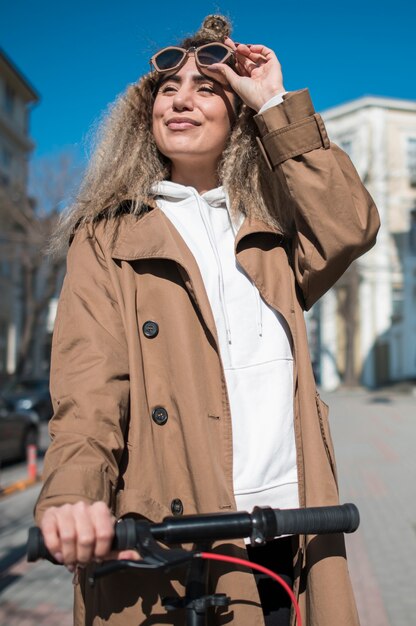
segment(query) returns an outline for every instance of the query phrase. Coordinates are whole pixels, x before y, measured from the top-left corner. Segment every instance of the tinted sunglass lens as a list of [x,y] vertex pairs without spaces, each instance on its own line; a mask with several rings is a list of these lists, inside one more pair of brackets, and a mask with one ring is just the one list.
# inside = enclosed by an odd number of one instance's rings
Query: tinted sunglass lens
[[180,62],[184,56],[184,52],[178,50],[173,49],[169,50],[165,50],[161,52],[155,57],[155,61],[159,70],[162,71],[175,68]]
[[205,47],[197,52],[199,64],[203,66],[207,66],[211,65],[215,63],[220,63],[224,60],[228,53],[228,51],[223,47],[216,44]]

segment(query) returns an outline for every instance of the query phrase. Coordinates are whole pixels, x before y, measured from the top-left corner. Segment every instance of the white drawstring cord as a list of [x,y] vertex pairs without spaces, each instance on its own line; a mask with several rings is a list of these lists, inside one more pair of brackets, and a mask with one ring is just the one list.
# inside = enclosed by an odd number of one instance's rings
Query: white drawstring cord
[[[257,330],[260,337],[262,337],[263,333],[262,306],[260,292],[252,281],[253,294],[255,299],[256,321]],[[229,194],[225,191],[226,206],[230,224],[235,238],[239,227],[240,227],[243,220],[243,216],[241,214],[238,226],[235,225],[231,216],[230,209]]]
[[205,227],[217,264],[219,277],[220,298],[226,329],[227,343],[232,344],[230,323],[225,298],[224,278],[220,258],[213,233],[212,232],[211,226],[203,208],[203,204],[200,200],[199,194],[195,191],[194,195],[196,199],[201,218]]

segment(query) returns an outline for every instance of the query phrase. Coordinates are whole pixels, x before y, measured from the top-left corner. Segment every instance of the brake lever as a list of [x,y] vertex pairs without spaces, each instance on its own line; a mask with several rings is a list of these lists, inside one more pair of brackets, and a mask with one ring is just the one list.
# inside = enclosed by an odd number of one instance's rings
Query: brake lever
[[109,574],[120,570],[129,568],[134,569],[153,570],[162,569],[166,571],[192,560],[197,552],[194,550],[185,550],[181,548],[164,548],[158,544],[151,534],[149,521],[144,521],[135,522],[136,535],[135,539],[136,543],[132,549],[136,550],[141,556],[141,560],[134,560],[128,559],[108,561],[100,565],[89,577],[89,582],[92,587],[97,579]]

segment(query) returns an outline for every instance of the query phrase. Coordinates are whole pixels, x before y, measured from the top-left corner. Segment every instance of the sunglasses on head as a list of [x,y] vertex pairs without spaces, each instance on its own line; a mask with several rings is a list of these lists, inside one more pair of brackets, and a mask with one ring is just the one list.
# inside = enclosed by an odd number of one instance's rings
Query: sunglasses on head
[[215,42],[196,47],[191,47],[187,49],[172,46],[164,48],[158,52],[150,59],[150,63],[158,73],[177,71],[185,64],[190,54],[194,54],[196,64],[199,69],[207,68],[216,63],[224,63],[230,60],[234,55],[234,51],[224,44]]

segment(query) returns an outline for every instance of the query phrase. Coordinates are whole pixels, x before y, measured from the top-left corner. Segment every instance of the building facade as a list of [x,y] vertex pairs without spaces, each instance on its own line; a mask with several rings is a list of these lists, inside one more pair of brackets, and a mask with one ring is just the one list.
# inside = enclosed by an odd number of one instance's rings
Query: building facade
[[332,390],[344,382],[375,387],[400,380],[416,378],[416,102],[377,97],[364,97],[322,112],[330,138],[348,153],[379,209],[381,220],[381,227],[376,246],[363,257],[359,259],[321,301],[318,307],[309,314],[309,319],[317,331],[312,343],[316,350],[316,366],[322,386]]
[[28,196],[28,161],[34,145],[29,135],[29,121],[31,108],[40,98],[34,89],[5,53],[0,48],[0,292],[0,379],[15,372],[16,358],[19,337],[22,325],[21,291],[24,287],[22,283],[21,268],[21,235],[27,215],[33,210],[33,204]]

